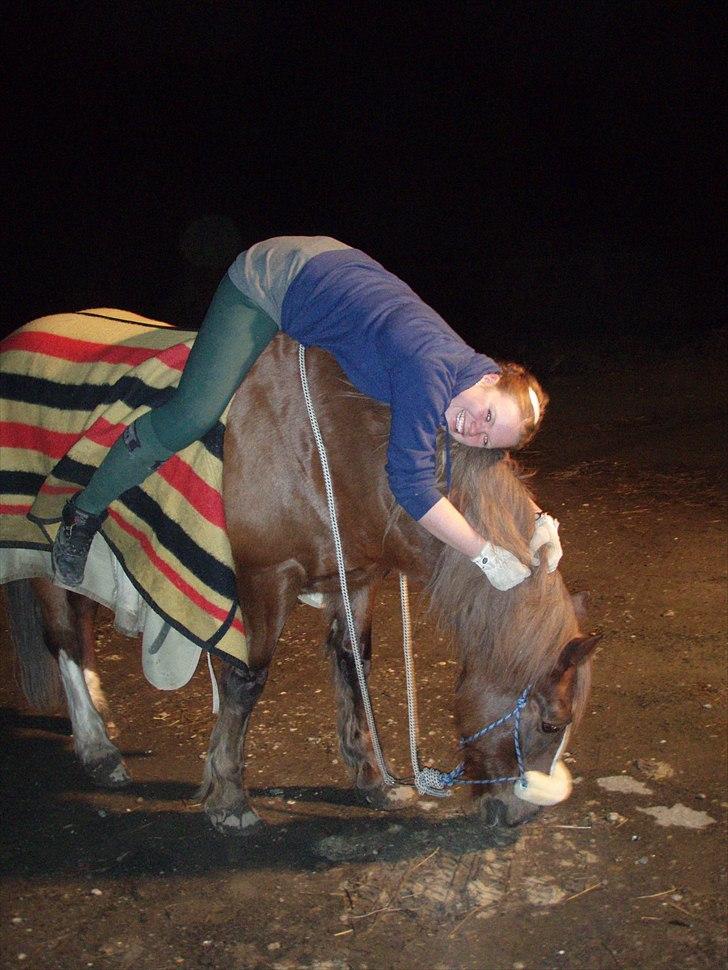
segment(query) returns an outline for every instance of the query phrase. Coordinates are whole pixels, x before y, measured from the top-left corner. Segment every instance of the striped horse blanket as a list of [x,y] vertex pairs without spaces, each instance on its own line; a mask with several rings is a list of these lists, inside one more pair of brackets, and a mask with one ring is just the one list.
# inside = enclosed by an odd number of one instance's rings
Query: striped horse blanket
[[[123,311],[100,309],[44,317],[25,326],[0,343],[0,546],[4,565],[0,569],[0,581],[51,574],[50,549],[65,501],[87,483],[112,444],[132,421],[168,398],[178,381],[196,334]],[[112,503],[100,534],[95,538],[81,591],[115,610],[118,626],[126,633],[144,632],[146,674],[158,686],[180,687],[181,675],[167,682],[163,673],[155,677],[155,658],[165,640],[164,655],[177,648],[184,654],[179,664],[190,677],[202,648],[240,666],[247,660],[245,629],[237,600],[233,561],[226,530],[222,494],[222,448],[227,409],[216,426],[203,438],[167,461],[143,483]]]

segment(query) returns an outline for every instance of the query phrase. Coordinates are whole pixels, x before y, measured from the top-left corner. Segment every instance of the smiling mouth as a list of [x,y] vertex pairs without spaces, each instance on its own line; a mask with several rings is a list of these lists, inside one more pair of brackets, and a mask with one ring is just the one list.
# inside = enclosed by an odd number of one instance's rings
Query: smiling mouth
[[457,433],[462,435],[464,433],[465,417],[465,413],[464,409],[459,411],[455,421],[455,430]]

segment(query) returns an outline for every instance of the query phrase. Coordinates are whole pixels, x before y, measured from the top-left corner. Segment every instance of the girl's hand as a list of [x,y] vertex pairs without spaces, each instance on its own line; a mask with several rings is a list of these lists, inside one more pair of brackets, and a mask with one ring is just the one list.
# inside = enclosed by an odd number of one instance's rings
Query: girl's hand
[[532,566],[540,565],[540,550],[545,547],[547,566],[549,572],[553,572],[557,567],[562,556],[563,552],[558,533],[559,522],[547,513],[541,512],[536,518],[535,529],[529,544],[532,554]]
[[493,587],[502,591],[508,590],[519,584],[531,575],[531,571],[514,555],[509,551],[490,542],[486,542],[479,553],[472,560],[484,573]]

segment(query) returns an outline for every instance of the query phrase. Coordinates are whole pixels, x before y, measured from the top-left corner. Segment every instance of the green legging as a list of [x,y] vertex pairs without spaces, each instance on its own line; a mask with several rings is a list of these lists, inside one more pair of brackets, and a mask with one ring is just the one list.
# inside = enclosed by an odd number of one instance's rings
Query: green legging
[[273,320],[240,292],[226,275],[216,291],[182,373],[178,387],[167,402],[135,421],[115,443],[76,501],[78,507],[95,515],[103,513],[111,502],[128,489],[141,483],[167,458],[200,438],[213,427],[238,387],[262,351],[279,331]]

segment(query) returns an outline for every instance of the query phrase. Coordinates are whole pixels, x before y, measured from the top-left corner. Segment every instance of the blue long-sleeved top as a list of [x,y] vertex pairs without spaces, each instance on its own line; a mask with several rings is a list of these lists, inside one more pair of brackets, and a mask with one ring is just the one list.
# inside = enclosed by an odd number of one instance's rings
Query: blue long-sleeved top
[[424,302],[406,284],[360,250],[346,248],[322,253],[309,259],[287,288],[281,307],[281,329],[303,345],[321,347],[331,353],[358,390],[391,406],[391,424],[386,467],[390,487],[396,499],[414,519],[420,519],[441,497],[436,476],[436,439],[438,428],[445,425],[445,411],[453,397],[474,384],[487,373],[499,373],[498,365],[490,358],[474,351]]

